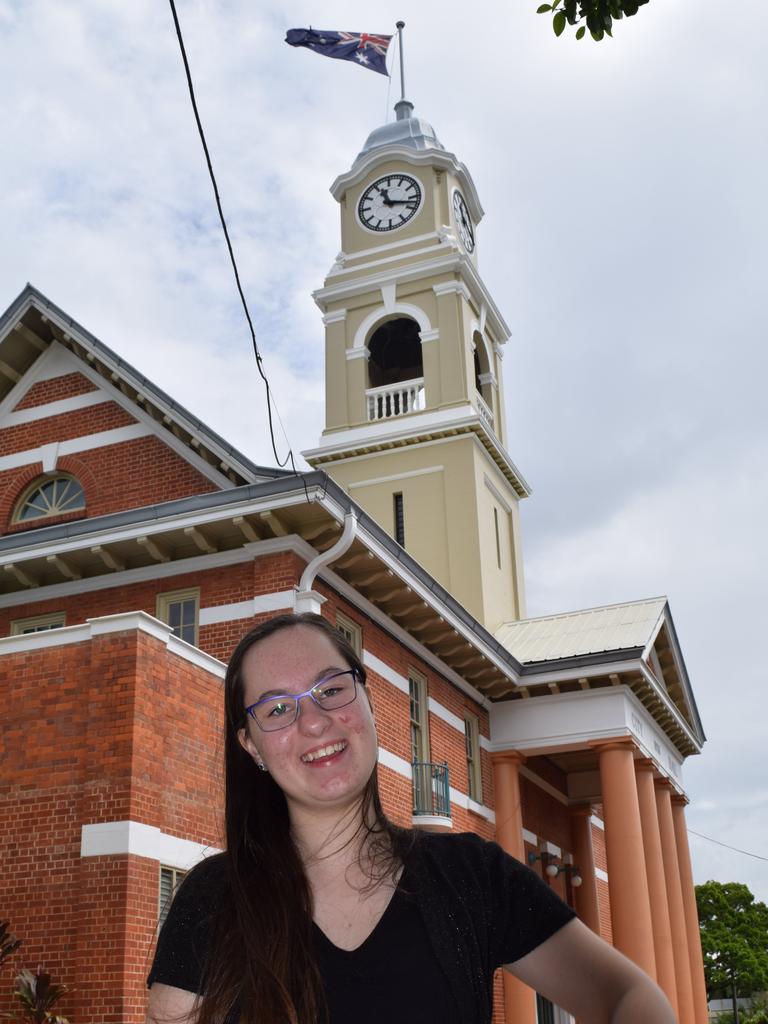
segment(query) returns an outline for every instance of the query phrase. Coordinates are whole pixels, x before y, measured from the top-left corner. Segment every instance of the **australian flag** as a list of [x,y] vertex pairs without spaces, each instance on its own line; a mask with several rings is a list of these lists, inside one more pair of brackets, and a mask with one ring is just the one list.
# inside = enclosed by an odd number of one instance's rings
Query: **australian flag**
[[376,34],[315,30],[311,29],[291,29],[287,31],[286,41],[289,45],[306,47],[326,56],[354,62],[365,68],[387,75],[386,56],[392,36]]

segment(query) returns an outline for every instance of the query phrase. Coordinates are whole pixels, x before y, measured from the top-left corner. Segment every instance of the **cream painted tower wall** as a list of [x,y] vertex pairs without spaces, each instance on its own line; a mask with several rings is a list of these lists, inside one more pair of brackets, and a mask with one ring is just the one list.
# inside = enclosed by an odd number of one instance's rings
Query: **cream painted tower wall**
[[[477,272],[476,226],[484,214],[468,169],[442,147],[429,124],[411,116],[411,104],[399,103],[397,120],[373,132],[349,173],[339,177],[330,190],[340,204],[342,249],[315,299],[322,312],[326,333],[326,426],[318,447],[303,454],[313,467],[325,469],[384,528],[396,538],[395,495],[402,496],[404,547],[489,629],[525,615],[524,589],[518,505],[530,490],[507,453],[501,361],[509,330]],[[380,373],[382,328],[386,323],[395,348],[404,325],[418,341],[420,366],[389,370],[395,381],[373,386],[372,375]],[[385,215],[405,222],[371,230],[361,197],[383,195]],[[407,189],[421,193],[417,208],[397,202]]]

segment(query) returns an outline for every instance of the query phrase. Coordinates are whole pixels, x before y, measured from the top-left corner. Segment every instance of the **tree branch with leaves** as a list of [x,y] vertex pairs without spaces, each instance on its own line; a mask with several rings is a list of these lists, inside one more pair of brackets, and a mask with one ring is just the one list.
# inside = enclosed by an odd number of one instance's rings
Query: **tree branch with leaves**
[[595,41],[600,41],[606,36],[612,36],[613,22],[622,18],[634,16],[640,7],[647,4],[650,0],[554,0],[554,3],[543,3],[537,9],[537,13],[544,14],[553,13],[553,29],[557,37],[564,32],[566,25],[577,26],[575,34],[576,39],[582,39],[588,30]]
[[737,997],[751,995],[768,987],[768,907],[755,899],[748,887],[740,883],[723,883],[709,881],[696,887],[696,899],[700,925],[706,984],[709,996],[718,992],[728,992],[732,997],[734,1018],[738,1024],[739,1016]]

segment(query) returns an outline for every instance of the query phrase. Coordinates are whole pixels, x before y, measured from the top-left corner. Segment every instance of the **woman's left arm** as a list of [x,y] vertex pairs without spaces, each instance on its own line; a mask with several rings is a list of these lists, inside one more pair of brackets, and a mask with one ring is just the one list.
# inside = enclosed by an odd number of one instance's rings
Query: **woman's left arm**
[[675,1015],[666,997],[659,988],[639,967],[597,936],[578,919],[573,919],[529,954],[503,967],[542,995],[587,1024],[676,1024]]

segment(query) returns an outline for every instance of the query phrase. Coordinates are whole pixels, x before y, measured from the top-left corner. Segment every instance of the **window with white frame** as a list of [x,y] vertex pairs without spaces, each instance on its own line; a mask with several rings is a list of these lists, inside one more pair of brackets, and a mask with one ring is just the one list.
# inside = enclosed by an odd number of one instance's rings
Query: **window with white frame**
[[342,613],[338,612],[336,616],[336,628],[347,641],[358,656],[362,657],[363,644],[362,643],[362,627]]
[[162,927],[167,917],[173,897],[186,872],[180,869],[164,866],[160,866],[160,873],[159,895],[158,916],[158,921],[159,927]]
[[85,510],[86,505],[83,487],[78,480],[69,475],[57,474],[34,482],[23,494],[16,507],[13,517],[13,523],[31,522],[41,519],[50,518],[72,512]]
[[482,803],[482,782],[478,720],[474,715],[466,714],[464,718],[468,783],[468,796],[477,803]]
[[198,630],[200,595],[199,588],[192,588],[157,595],[157,618],[171,626],[174,635],[193,645],[198,645]]
[[10,635],[15,636],[28,634],[50,630],[64,627],[66,623],[66,617],[64,612],[59,612],[46,615],[11,621],[11,630]]

